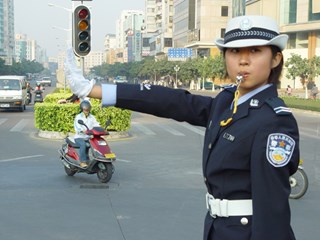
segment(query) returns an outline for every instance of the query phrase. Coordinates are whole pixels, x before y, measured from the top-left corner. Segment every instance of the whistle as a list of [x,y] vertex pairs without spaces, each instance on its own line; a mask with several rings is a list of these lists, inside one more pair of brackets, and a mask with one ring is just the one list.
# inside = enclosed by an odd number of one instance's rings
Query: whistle
[[236,78],[236,84],[239,85],[240,85],[241,81],[243,80],[243,76],[241,75],[237,75]]

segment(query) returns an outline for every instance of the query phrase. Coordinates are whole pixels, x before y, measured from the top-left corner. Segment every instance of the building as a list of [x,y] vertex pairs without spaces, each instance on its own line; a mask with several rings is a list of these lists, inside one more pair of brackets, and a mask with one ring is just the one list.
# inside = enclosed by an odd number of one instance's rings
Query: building
[[114,34],[106,34],[104,44],[104,46],[106,54],[106,63],[110,64],[114,64],[116,61],[116,35]]
[[173,4],[173,0],[156,0],[152,1],[150,0],[146,0],[145,3],[146,18],[145,23],[143,30],[143,56],[154,56],[159,59],[166,57],[169,48],[173,46],[172,42],[173,26],[173,19],[174,13]]
[[144,19],[144,12],[140,10],[125,10],[121,12],[120,18],[117,20],[116,27],[116,31],[117,53],[117,59],[122,58],[123,60],[122,62],[141,61],[142,42],[142,38],[141,31],[143,25]]
[[207,57],[219,54],[219,51],[214,44],[214,40],[218,38],[224,37],[226,24],[232,16],[232,0],[226,0],[214,1],[206,0],[180,0],[175,2],[175,12],[179,12],[181,14],[174,16],[174,47],[178,47],[182,46],[193,49],[193,57]]
[[46,69],[48,66],[48,60],[46,55],[46,51],[39,46],[36,41],[32,39],[28,39],[26,34],[15,34],[15,61],[17,62],[21,62],[22,58],[23,59],[30,61],[35,61],[41,63]]
[[0,58],[2,58],[5,62],[5,64],[10,65],[12,64],[12,60],[14,57],[15,44],[14,41],[14,0],[0,0]]
[[[289,39],[287,47],[283,52],[285,60],[289,58],[292,53],[298,54],[305,58],[311,58],[316,55],[320,55],[320,0],[284,0],[280,1],[276,0],[248,0],[246,3],[246,14],[253,15],[263,15],[272,17],[277,21],[280,27],[280,32],[289,35]],[[302,88],[301,81],[296,81],[292,85],[292,80],[286,79],[284,70],[281,86],[283,88],[289,84],[296,88]],[[319,77],[317,80],[319,86],[320,84]]]

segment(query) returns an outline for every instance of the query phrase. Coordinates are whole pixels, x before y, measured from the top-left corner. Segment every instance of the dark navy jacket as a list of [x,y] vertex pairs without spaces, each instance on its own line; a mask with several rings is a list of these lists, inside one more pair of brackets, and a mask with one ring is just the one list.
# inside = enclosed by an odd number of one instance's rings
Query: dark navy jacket
[[[290,210],[288,198],[290,193],[289,176],[296,171],[299,161],[299,136],[297,123],[292,114],[288,111],[282,100],[277,97],[277,89],[272,86],[262,91],[243,103],[239,105],[231,123],[225,127],[220,127],[220,121],[229,118],[231,113],[230,106],[233,100],[235,88],[229,88],[219,93],[216,98],[191,94],[187,91],[179,89],[173,89],[157,86],[150,86],[123,84],[117,84],[117,100],[116,107],[129,109],[158,116],[187,122],[194,125],[206,127],[203,154],[203,173],[208,192],[216,198],[233,200],[246,199],[253,199],[253,216],[245,216],[248,220],[248,224],[242,225],[240,221],[243,216],[223,217],[212,218],[208,213],[206,217],[204,229],[204,240],[295,240],[290,224]],[[276,145],[282,146],[277,149]]]

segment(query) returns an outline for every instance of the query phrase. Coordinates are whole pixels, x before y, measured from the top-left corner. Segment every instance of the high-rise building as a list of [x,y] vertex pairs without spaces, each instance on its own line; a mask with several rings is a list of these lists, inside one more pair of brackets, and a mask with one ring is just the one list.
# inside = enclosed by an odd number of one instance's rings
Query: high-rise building
[[214,40],[218,38],[224,37],[227,22],[232,16],[232,0],[226,0],[212,1],[208,0],[177,0],[175,3],[174,27],[173,42],[174,47],[182,47],[191,48],[194,56],[206,57],[219,54],[219,50],[215,47]]
[[12,63],[12,59],[14,58],[15,43],[14,42],[14,0],[0,0],[0,58],[4,59],[5,63],[9,65],[13,64]]
[[141,29],[143,25],[144,19],[144,12],[140,10],[125,10],[121,12],[120,18],[117,20],[116,29],[116,35],[117,45],[119,50],[117,54],[117,58],[123,57],[123,62],[140,61],[141,59],[142,42]]
[[116,35],[114,34],[107,34],[105,37],[104,45],[106,54],[106,63],[110,64],[114,64],[117,61],[116,56],[117,48],[116,39]]
[[168,49],[172,47],[173,20],[174,11],[173,8],[173,0],[145,0],[145,21],[142,30],[143,37],[143,41],[142,56],[156,56],[157,58],[161,58],[167,55]]
[[23,59],[30,61],[34,61],[38,62],[42,64],[46,67],[48,62],[47,59],[45,50],[44,50],[37,44],[36,40],[30,39],[29,40],[26,34],[15,34],[15,61],[17,62],[21,62],[22,58]]
[[[248,0],[246,3],[246,14],[253,15],[260,15],[269,16],[275,19],[278,23],[280,27],[280,32],[288,35],[289,39],[287,47],[283,52],[285,60],[291,57],[291,53],[295,53],[305,58],[311,58],[316,55],[320,55],[320,0],[284,0],[280,1],[276,0]],[[302,88],[301,81],[296,81],[292,84],[292,80],[286,79],[285,74],[286,69],[285,68],[281,83],[281,87],[287,86],[288,84],[294,85],[294,88]]]

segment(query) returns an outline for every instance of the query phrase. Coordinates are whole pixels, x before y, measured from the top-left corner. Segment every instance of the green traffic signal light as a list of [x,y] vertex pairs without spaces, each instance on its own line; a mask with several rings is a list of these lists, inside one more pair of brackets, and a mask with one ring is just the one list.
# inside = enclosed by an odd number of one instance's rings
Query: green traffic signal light
[[89,9],[85,6],[83,5],[79,5],[74,9],[73,14],[73,47],[75,54],[79,56],[79,57],[88,55],[90,53],[91,47],[91,27],[90,18],[91,18]]

